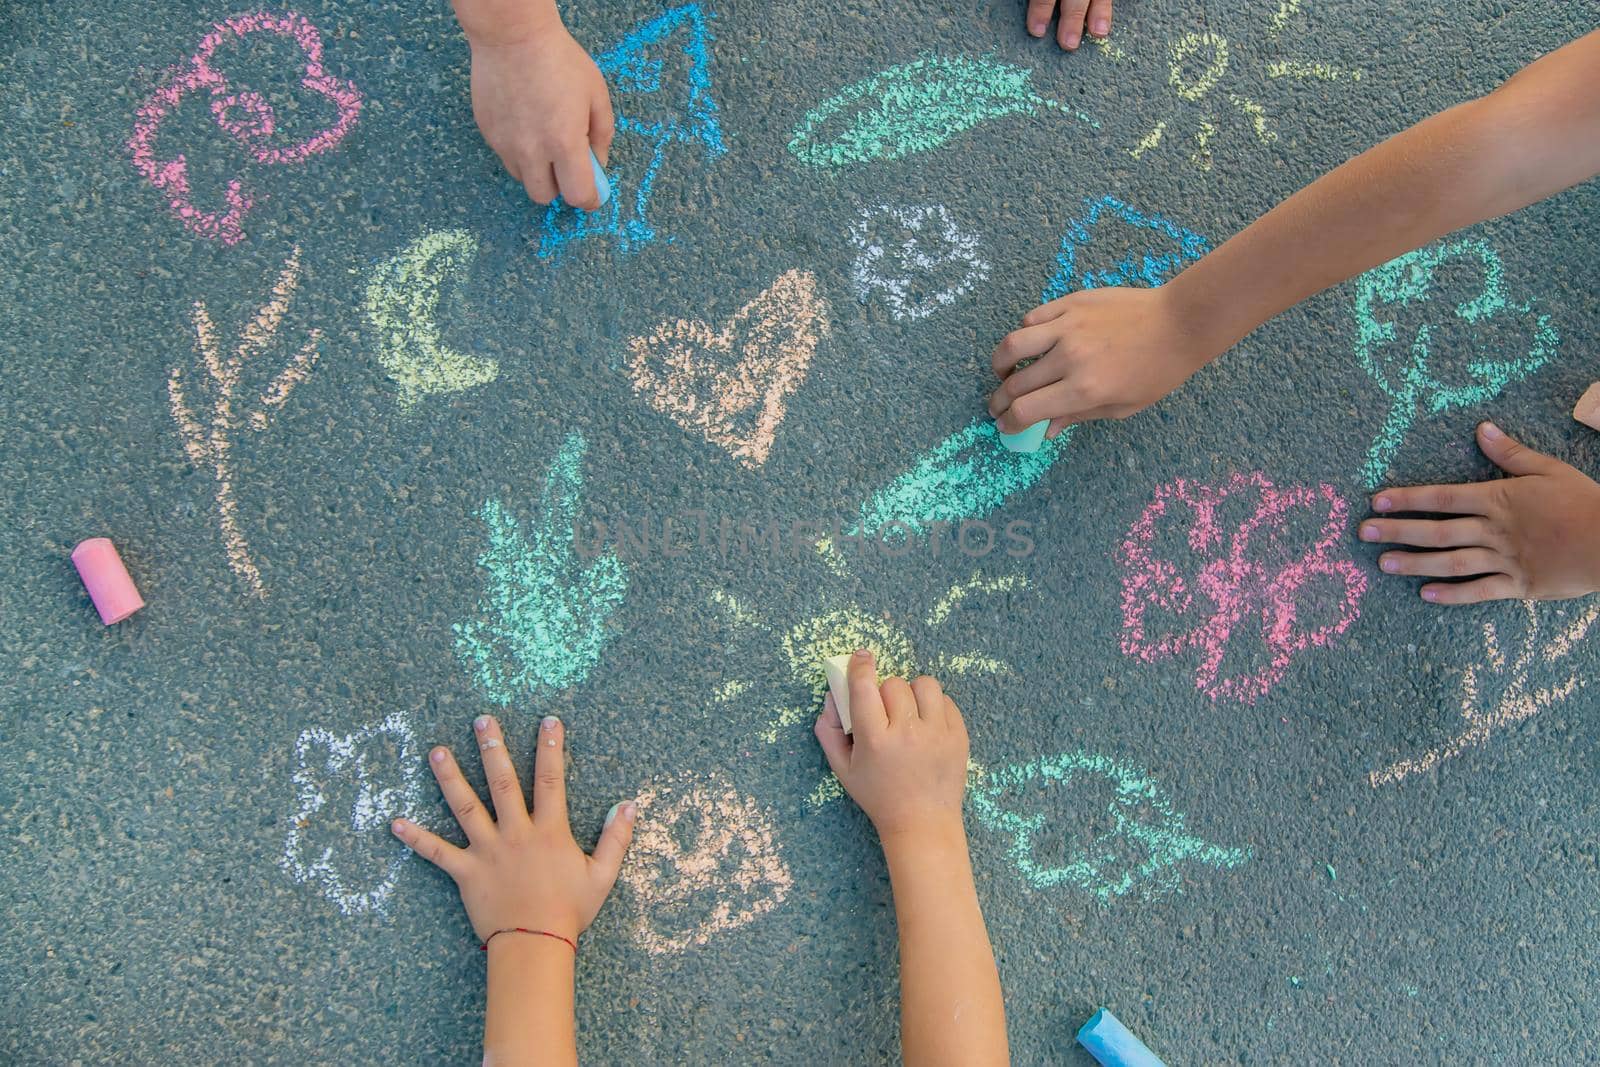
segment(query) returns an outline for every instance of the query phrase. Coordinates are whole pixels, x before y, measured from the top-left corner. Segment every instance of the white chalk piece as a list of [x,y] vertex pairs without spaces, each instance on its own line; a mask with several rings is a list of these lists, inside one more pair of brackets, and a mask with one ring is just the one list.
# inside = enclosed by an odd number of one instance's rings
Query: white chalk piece
[[1587,389],[1578,402],[1573,412],[1573,417],[1578,421],[1600,432],[1600,382],[1595,382]]
[[849,701],[848,668],[852,657],[848,653],[826,658],[822,663],[830,691],[834,698],[844,732],[848,733],[852,732]]
[[70,556],[104,624],[110,626],[127,618],[145,606],[112,541],[104,537],[85,540],[77,545]]

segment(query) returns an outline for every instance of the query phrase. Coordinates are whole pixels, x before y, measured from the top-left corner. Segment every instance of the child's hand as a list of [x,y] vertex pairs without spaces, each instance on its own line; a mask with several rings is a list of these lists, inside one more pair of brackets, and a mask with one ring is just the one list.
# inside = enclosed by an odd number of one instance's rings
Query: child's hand
[[591,146],[602,164],[606,163],[614,132],[614,120],[606,83],[593,60],[558,21],[511,43],[473,42],[471,84],[474,115],[485,139],[508,170],[538,203],[549,204],[559,194],[566,203],[590,211],[601,206],[589,154]]
[[886,678],[879,689],[872,653],[858,650],[849,664],[849,686],[853,739],[844,733],[831,693],[814,729],[830,766],[845,789],[871,819],[881,838],[928,829],[962,828],[961,810],[966,780],[968,736],[959,710],[933,677],[921,676],[909,685],[902,678]]
[[614,884],[632,833],[637,806],[631,801],[613,808],[592,856],[585,855],[571,834],[565,795],[562,723],[554,717],[544,718],[538,734],[531,817],[497,720],[484,716],[473,723],[496,814],[491,819],[446,747],[434,748],[429,759],[445,799],[469,841],[467,849],[458,848],[406,819],[395,820],[392,831],[408,846],[450,875],[456,882],[473,928],[480,940],[499,929],[520,927],[556,933],[573,940],[590,925]]
[[1419,520],[1379,518],[1362,522],[1361,540],[1404,544],[1434,550],[1425,552],[1386,551],[1380,558],[1381,569],[1392,574],[1456,578],[1482,576],[1467,582],[1429,582],[1420,588],[1423,599],[1442,604],[1466,604],[1508,598],[1548,600],[1578,597],[1600,589],[1600,485],[1569,465],[1519,444],[1488,421],[1477,427],[1481,451],[1513,477],[1474,484],[1383,489],[1373,496],[1374,511],[1440,513],[1459,517]]
[[[1060,47],[1070,51],[1078,48],[1086,26],[1092,37],[1105,38],[1111,28],[1112,0],[1059,0],[1060,14],[1057,37]],[[1026,13],[1026,23],[1029,34],[1037,38],[1045,35],[1052,12],[1056,9],[1058,0],[1029,0]]]
[[[1162,398],[1179,386],[1213,356],[1165,289],[1097,288],[1071,293],[1027,312],[1021,328],[1007,335],[992,354],[992,365],[1003,384],[990,396],[989,409],[1002,432],[1015,433],[1043,419],[1051,419],[1047,435],[1053,439],[1066,425],[1094,419],[1127,417]],[[1033,360],[1027,367],[1015,369],[1024,360]]]

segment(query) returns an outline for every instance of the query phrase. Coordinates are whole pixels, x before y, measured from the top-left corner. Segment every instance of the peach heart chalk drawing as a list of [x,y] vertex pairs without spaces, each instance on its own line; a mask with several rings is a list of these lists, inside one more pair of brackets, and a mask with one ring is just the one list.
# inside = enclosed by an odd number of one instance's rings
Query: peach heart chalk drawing
[[761,467],[768,458],[790,394],[802,383],[819,340],[828,333],[828,306],[818,293],[814,274],[791,269],[733,315],[719,330],[698,319],[661,323],[651,335],[630,339],[628,363],[635,391],[686,430],[699,433],[752,470]]

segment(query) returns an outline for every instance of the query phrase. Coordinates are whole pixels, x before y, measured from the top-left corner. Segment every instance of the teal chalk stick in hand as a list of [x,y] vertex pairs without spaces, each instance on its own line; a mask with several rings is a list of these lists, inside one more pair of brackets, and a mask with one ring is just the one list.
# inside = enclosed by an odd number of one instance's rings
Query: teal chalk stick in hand
[[1003,446],[1010,451],[1028,453],[1036,453],[1043,444],[1050,419],[1044,419],[1015,434],[1007,434],[1001,431],[998,435]]
[[1162,1061],[1114,1016],[1109,1009],[1102,1008],[1093,1015],[1078,1032],[1077,1039],[1103,1067],[1165,1067]]
[[608,179],[597,157],[591,148],[590,153],[594,179],[598,193],[600,206],[604,206],[611,197],[611,187]]

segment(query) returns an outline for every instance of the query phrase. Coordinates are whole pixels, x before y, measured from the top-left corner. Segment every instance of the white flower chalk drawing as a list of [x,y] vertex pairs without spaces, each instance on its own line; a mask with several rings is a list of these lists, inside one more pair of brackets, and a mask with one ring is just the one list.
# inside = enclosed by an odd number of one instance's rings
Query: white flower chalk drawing
[[[1432,769],[1469,748],[1483,744],[1493,732],[1530,718],[1545,708],[1566,700],[1587,683],[1574,673],[1554,685],[1530,690],[1530,674],[1537,665],[1552,666],[1572,653],[1600,617],[1600,605],[1595,605],[1580,614],[1560,633],[1541,648],[1538,643],[1541,625],[1538,611],[1532,601],[1521,602],[1527,621],[1521,647],[1509,665],[1493,621],[1483,623],[1485,654],[1481,662],[1466,666],[1461,681],[1461,713],[1466,725],[1456,737],[1416,758],[1402,760],[1368,774],[1373,789]],[[1498,700],[1489,695],[1491,686],[1500,690]]]
[[680,952],[750,923],[784,902],[794,880],[777,847],[771,818],[754,799],[743,794],[715,773],[702,780],[686,780],[678,785],[648,788],[637,797],[641,813],[621,877],[640,903],[635,928],[637,940],[652,955]]
[[296,811],[291,815],[281,866],[296,882],[317,882],[325,896],[346,915],[372,911],[384,912],[396,886],[400,871],[411,852],[392,837],[387,826],[397,816],[418,822],[423,793],[423,764],[412,729],[398,712],[343,736],[318,727],[301,732],[295,747]]
[[961,230],[944,206],[935,204],[898,207],[886,204],[864,210],[850,229],[850,240],[858,250],[851,274],[859,298],[864,303],[877,293],[897,320],[917,320],[953,303],[989,276],[990,264],[979,255],[980,236]]
[[257,597],[266,598],[266,589],[238,522],[230,453],[237,431],[243,424],[258,432],[268,429],[270,413],[285,403],[293,389],[310,375],[317,357],[320,330],[310,329],[305,342],[266,386],[246,418],[234,406],[245,364],[271,345],[300,281],[300,251],[297,246],[290,254],[268,300],[245,330],[233,355],[225,359],[218,344],[216,327],[203,300],[194,301],[192,317],[200,363],[205,372],[197,388],[210,394],[209,426],[204,425],[189,404],[181,366],[174,366],[169,372],[168,389],[171,412],[186,454],[196,470],[212,475],[216,483],[215,500],[219,527],[230,567]]

